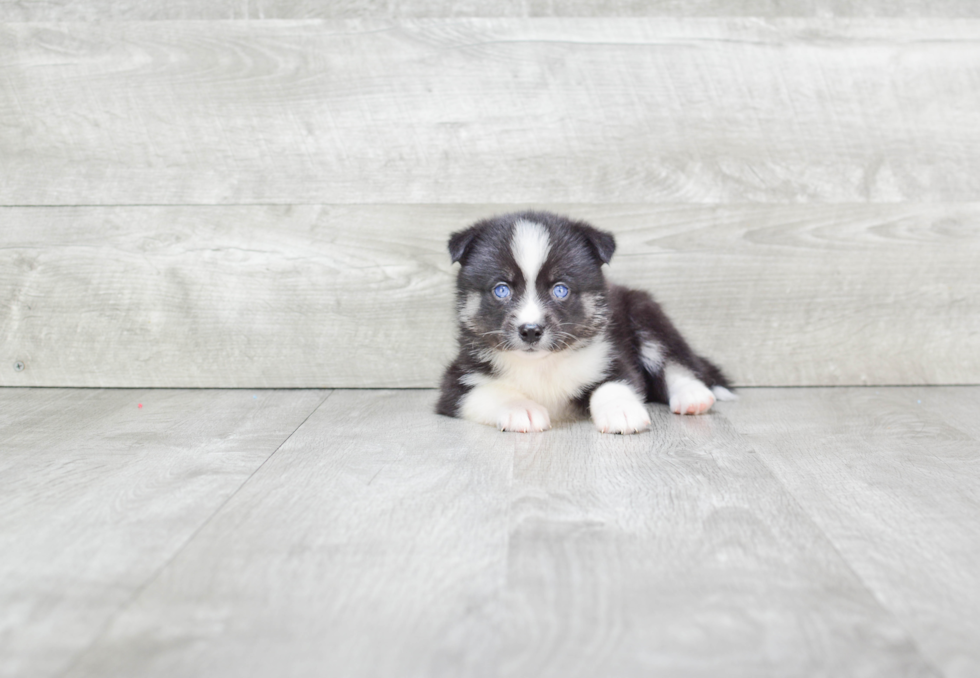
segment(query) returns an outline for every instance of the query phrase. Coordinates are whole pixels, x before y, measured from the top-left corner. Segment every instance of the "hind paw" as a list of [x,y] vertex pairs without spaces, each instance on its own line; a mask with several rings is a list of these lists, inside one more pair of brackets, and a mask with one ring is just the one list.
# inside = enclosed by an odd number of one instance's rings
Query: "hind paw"
[[713,392],[698,380],[691,380],[678,386],[670,391],[669,406],[673,413],[683,415],[697,415],[707,413],[716,401]]

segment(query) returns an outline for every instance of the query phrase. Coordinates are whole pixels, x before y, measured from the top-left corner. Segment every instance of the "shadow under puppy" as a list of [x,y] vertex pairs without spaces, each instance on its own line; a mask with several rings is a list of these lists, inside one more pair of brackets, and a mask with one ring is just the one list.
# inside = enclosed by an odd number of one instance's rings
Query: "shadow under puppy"
[[694,352],[649,294],[606,282],[601,265],[609,263],[616,246],[611,234],[552,213],[528,211],[492,217],[451,235],[448,246],[453,263],[462,264],[457,277],[457,298],[459,354],[444,374],[436,412],[495,426],[504,431],[543,431],[551,427],[551,421],[589,415],[600,432],[633,433],[648,429],[651,421],[644,402],[664,402],[677,414],[703,414],[719,399],[734,398],[720,369]]

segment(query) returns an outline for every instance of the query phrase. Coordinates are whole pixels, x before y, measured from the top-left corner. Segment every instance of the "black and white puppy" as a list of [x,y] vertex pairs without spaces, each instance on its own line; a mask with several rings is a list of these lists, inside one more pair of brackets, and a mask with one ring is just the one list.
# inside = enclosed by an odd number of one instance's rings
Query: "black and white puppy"
[[703,414],[719,399],[734,398],[721,371],[708,360],[695,354],[655,301],[647,293],[607,283],[601,265],[608,264],[616,247],[614,237],[585,223],[546,212],[529,211],[493,217],[451,235],[448,246],[452,261],[462,264],[457,277],[457,299],[459,354],[443,376],[436,412],[495,426],[504,431],[544,431],[553,421],[589,414],[600,432],[633,433],[648,429],[651,420],[644,402],[664,402],[677,414]]

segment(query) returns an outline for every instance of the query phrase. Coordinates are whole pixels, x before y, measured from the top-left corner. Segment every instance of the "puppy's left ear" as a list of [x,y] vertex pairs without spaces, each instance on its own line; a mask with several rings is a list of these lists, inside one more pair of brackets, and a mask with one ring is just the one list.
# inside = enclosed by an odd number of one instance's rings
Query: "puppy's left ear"
[[616,247],[615,237],[612,234],[595,228],[585,223],[579,223],[578,228],[583,234],[592,246],[602,263],[609,264]]
[[479,222],[464,230],[452,233],[448,243],[448,248],[451,258],[451,262],[455,263],[459,262],[465,258],[467,251],[475,239],[483,229],[485,225],[483,222]]

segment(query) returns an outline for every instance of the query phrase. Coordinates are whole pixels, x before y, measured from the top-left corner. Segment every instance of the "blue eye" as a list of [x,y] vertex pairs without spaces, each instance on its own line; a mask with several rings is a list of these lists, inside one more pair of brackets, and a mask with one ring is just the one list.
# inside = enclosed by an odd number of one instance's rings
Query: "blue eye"
[[553,293],[557,298],[562,299],[568,296],[569,292],[569,288],[565,285],[560,283],[553,286]]
[[505,284],[499,284],[493,288],[494,295],[499,299],[505,299],[510,296],[511,292],[510,288]]

